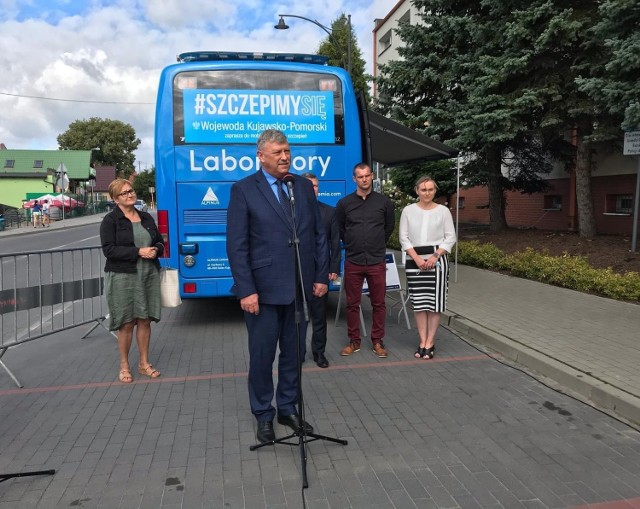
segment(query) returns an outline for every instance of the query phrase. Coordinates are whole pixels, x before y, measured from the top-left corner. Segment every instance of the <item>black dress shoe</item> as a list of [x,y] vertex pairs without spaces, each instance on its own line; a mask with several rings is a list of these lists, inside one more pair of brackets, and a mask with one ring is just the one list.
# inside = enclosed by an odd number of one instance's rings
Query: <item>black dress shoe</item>
[[317,365],[321,368],[327,368],[329,367],[329,363],[324,354],[320,353],[316,355],[315,354],[314,359]]
[[[287,426],[297,432],[300,428],[300,420],[298,414],[293,414],[285,416],[279,414],[277,419],[280,424]],[[313,428],[310,424],[303,420],[305,434],[306,433],[313,433]]]
[[275,434],[273,426],[273,421],[266,421],[260,422],[259,420],[258,427],[256,437],[259,443],[263,443],[272,442],[275,440]]

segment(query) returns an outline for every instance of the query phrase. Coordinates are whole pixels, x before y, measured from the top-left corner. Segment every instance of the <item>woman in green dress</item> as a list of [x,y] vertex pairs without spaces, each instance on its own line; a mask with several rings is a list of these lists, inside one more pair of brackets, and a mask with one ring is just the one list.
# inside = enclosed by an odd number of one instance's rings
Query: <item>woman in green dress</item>
[[120,361],[119,381],[130,384],[133,380],[128,357],[132,342],[134,329],[139,352],[138,373],[156,379],[161,373],[151,365],[148,358],[151,328],[151,321],[159,321],[161,313],[159,275],[160,265],[158,259],[164,252],[164,243],[153,218],[149,213],[135,210],[136,194],[128,180],[118,178],[110,183],[108,191],[116,205],[112,211],[105,216],[101,224],[100,233],[102,249],[106,258],[105,271],[105,291],[111,319],[110,329],[117,332]]

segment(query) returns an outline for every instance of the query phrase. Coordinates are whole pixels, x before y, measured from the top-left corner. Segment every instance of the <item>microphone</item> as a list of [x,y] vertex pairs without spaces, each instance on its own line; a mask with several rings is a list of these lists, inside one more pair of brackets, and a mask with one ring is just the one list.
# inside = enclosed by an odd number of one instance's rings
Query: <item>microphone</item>
[[293,189],[293,185],[295,180],[293,176],[294,175],[288,174],[282,178],[282,181],[286,184],[288,191],[290,201],[292,205],[295,204],[295,201]]

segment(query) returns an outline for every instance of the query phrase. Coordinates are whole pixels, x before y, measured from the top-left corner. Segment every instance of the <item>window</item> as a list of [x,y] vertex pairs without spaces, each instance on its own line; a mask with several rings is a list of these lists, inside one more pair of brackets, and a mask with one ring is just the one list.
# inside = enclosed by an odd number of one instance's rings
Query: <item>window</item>
[[399,18],[398,23],[410,23],[410,11],[409,9],[406,13]]
[[465,198],[463,197],[459,197],[458,200],[458,207],[459,209],[463,209],[465,206]]
[[621,195],[611,194],[606,196],[604,215],[631,215],[633,211],[633,196],[629,194]]
[[380,39],[379,44],[380,47],[379,54],[381,54],[389,48],[391,47],[391,42],[392,30],[388,30]]
[[35,160],[34,163],[33,167],[36,168],[43,168],[43,160]]
[[543,210],[561,210],[562,204],[562,197],[558,195],[544,195],[544,201]]
[[629,194],[621,195],[616,196],[616,214],[631,214],[633,206],[633,197]]
[[616,195],[615,212],[617,213],[630,214],[632,213],[633,197],[630,195]]
[[7,168],[14,168],[15,160],[6,160],[5,163],[4,167]]
[[633,195],[612,195],[611,202],[613,206],[613,210],[609,210],[607,207],[607,212],[618,214],[632,214],[633,206]]

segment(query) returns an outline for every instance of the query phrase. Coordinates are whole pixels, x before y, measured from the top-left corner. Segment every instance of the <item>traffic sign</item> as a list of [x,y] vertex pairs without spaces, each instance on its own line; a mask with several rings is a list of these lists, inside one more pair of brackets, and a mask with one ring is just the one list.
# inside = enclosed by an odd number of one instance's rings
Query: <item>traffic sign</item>
[[624,142],[623,155],[640,155],[640,131],[625,131]]
[[67,192],[69,189],[69,179],[67,175],[67,169],[63,162],[57,168],[56,172],[57,176],[56,182],[56,186],[59,192]]

